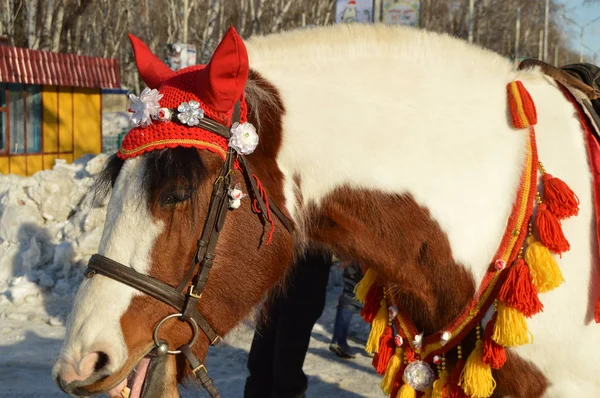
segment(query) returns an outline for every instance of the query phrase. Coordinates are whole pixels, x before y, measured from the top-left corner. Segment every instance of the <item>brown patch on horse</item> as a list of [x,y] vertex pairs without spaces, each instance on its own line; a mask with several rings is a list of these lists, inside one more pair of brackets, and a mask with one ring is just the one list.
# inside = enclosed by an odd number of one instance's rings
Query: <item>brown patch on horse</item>
[[402,307],[411,317],[416,326],[427,334],[439,330],[461,311],[475,293],[475,283],[469,271],[454,261],[447,236],[426,208],[422,207],[409,195],[397,195],[343,188],[335,191],[324,200],[319,208],[315,206],[309,211],[308,233],[310,238],[329,246],[343,258],[354,259],[375,269],[386,281],[393,281],[393,288]]
[[[242,320],[263,297],[264,292],[276,285],[283,276],[292,256],[292,239],[290,234],[274,215],[275,230],[271,244],[266,245],[270,225],[268,220],[264,229],[260,216],[252,211],[250,198],[243,198],[241,207],[228,213],[216,247],[216,257],[205,289],[199,303],[199,309],[217,333],[224,335]],[[151,200],[150,209],[154,219],[165,224],[164,230],[156,240],[151,256],[152,264],[149,275],[174,287],[183,280],[192,260],[204,225],[213,185],[223,163],[219,156],[207,151],[197,151],[206,170],[204,181],[196,188],[191,199],[168,206],[161,205],[161,200]],[[275,88],[257,73],[250,71],[250,79],[261,95],[267,94],[271,96],[270,101],[248,101],[248,117],[250,122],[259,127],[260,143],[254,153],[248,157],[251,169],[269,193],[269,200],[275,201],[284,213],[283,175],[277,166],[276,159],[282,140],[282,126],[283,104]],[[151,340],[155,325],[164,317],[176,311],[167,305],[147,296],[143,295],[135,298],[120,321],[129,350],[142,346]],[[187,343],[191,337],[191,329],[186,323],[171,319],[161,329],[160,336],[168,341],[171,349]],[[208,338],[200,331],[199,340],[193,348],[199,358],[205,358],[209,343]],[[159,184],[159,191],[167,190],[180,183],[176,175],[168,184]],[[241,173],[236,170],[234,183],[241,183],[244,192],[248,193],[246,184]],[[178,361],[178,379],[188,372],[182,361]],[[163,192],[157,192],[153,197],[160,198]],[[261,104],[258,110],[251,107]]]
[[[475,294],[475,282],[471,273],[453,259],[448,237],[427,209],[418,204],[411,195],[397,195],[346,188],[334,191],[323,200],[320,206],[312,205],[308,207],[306,225],[309,238],[329,247],[342,258],[353,259],[376,270],[383,280],[391,282],[396,301],[412,320],[416,327],[426,335],[442,329],[461,312]],[[498,391],[516,397],[536,398],[541,396],[548,382],[537,368],[510,352],[509,359],[503,369],[497,372]],[[474,345],[474,332],[465,337],[463,346],[468,348]],[[453,366],[456,354],[448,355],[448,365]]]
[[532,363],[521,358],[514,352],[507,350],[507,360],[502,369],[494,372],[494,376],[497,382],[497,388],[492,398],[510,397],[519,398],[539,398],[543,396],[549,385],[549,381],[539,369]]

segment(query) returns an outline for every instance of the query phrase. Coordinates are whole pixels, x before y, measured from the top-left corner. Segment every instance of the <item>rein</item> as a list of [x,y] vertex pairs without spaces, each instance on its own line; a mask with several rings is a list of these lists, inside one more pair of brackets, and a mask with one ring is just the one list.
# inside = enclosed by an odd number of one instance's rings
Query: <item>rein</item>
[[[197,310],[198,301],[202,296],[215,256],[216,245],[228,211],[228,194],[233,185],[233,176],[237,161],[256,206],[254,212],[262,214],[263,226],[269,221],[268,217],[269,211],[274,214],[291,234],[294,230],[293,224],[274,203],[268,199],[268,195],[264,189],[256,184],[246,158],[230,147],[227,151],[226,159],[214,184],[207,215],[194,257],[186,275],[176,288],[150,276],[139,273],[132,268],[96,253],[91,257],[85,275],[88,279],[97,273],[132,287],[172,307],[179,312],[167,316],[159,322],[155,328],[153,336],[156,347],[154,349],[156,355],[174,355],[183,354],[188,362],[193,373],[213,398],[219,398],[220,394],[208,374],[205,365],[193,354],[191,349],[198,336],[198,327],[208,338],[212,347],[222,339],[212,327],[204,315]],[[191,341],[175,350],[169,350],[167,343],[159,341],[158,332],[163,323],[172,318],[177,318],[181,321],[189,323],[194,332]],[[226,139],[230,139],[230,130],[225,126],[207,119],[201,119],[199,126]],[[240,105],[239,100],[235,105],[232,119],[234,123],[240,121]],[[190,285],[186,293],[185,288]]]

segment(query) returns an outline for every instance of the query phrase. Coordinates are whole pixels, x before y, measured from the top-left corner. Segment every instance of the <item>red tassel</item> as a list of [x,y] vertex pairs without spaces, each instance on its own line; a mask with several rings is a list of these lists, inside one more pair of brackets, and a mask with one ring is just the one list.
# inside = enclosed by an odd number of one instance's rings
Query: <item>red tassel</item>
[[547,204],[548,208],[557,218],[562,219],[578,215],[580,201],[576,195],[568,186],[565,182],[558,178],[554,177],[548,173],[542,175],[542,180],[544,184],[544,202]]
[[385,372],[389,361],[394,354],[395,350],[395,344],[393,334],[393,330],[391,326],[386,326],[385,330],[380,339],[379,347],[379,351],[374,355],[372,363],[373,367],[374,367],[379,375],[383,375]]
[[598,298],[596,302],[594,315],[596,323],[600,323],[600,298]]
[[400,389],[404,383],[403,378],[403,376],[406,365],[403,363],[401,367],[398,371],[394,379],[393,386],[391,391],[390,398],[396,398]]
[[462,388],[458,385],[462,371],[465,365],[465,359],[459,359],[455,367],[450,376],[447,384],[443,389],[443,396],[449,398],[469,398],[464,392]]
[[558,254],[568,251],[570,247],[569,243],[564,236],[560,222],[553,213],[549,211],[546,204],[543,203],[538,206],[536,221],[535,219],[536,228],[540,241],[550,250]]
[[499,369],[503,366],[506,361],[506,352],[504,347],[493,341],[492,337],[495,323],[496,323],[497,313],[495,312],[490,322],[486,326],[484,334],[483,363],[490,365],[492,369]]
[[538,297],[538,293],[534,285],[528,266],[522,258],[518,258],[512,266],[508,270],[508,275],[499,292],[498,298],[501,302],[510,306],[518,310],[528,318],[542,311],[543,306]]
[[363,308],[360,313],[362,317],[367,323],[371,324],[377,313],[380,307],[380,302],[383,296],[383,289],[379,286],[375,284],[369,289],[364,303]]

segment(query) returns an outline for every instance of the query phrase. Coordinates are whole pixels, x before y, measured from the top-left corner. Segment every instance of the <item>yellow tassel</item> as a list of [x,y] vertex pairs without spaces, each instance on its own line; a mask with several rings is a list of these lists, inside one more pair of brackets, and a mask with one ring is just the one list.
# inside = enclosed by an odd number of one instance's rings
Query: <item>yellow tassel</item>
[[358,301],[362,303],[365,301],[367,294],[377,279],[377,275],[375,271],[370,268],[369,267],[360,282],[356,285],[354,290],[355,296]]
[[448,383],[449,376],[449,372],[445,369],[440,371],[438,379],[435,380],[433,384],[433,388],[431,397],[434,398],[444,398],[443,390],[444,386]]
[[492,395],[496,386],[496,382],[493,377],[491,367],[488,365],[483,363],[483,340],[478,340],[475,348],[469,356],[460,377],[459,385],[468,396],[479,398],[486,398]]
[[541,242],[535,240],[535,236],[531,235],[527,239],[528,247],[525,254],[525,260],[530,268],[530,272],[532,276],[534,285],[539,292],[546,292],[552,290],[557,287],[565,281],[559,266],[548,248],[544,246]]
[[516,347],[533,342],[533,336],[529,331],[525,317],[522,313],[515,309],[499,302],[497,309],[498,314],[493,333],[492,338],[496,343],[506,347]]
[[426,390],[425,389],[423,396],[422,394],[422,398],[432,398],[432,390],[431,388]]
[[400,347],[396,347],[395,353],[389,361],[387,366],[386,371],[380,385],[382,390],[385,395],[390,395],[392,391],[395,378],[397,373],[400,369],[402,365],[403,357],[403,349]]
[[377,313],[371,325],[371,330],[364,350],[368,353],[373,353],[379,351],[379,347],[380,339],[387,325],[388,321],[388,311],[386,302],[385,298],[380,301],[380,308]]
[[398,393],[396,397],[397,398],[416,398],[416,392],[411,386],[406,383],[404,384],[403,384]]

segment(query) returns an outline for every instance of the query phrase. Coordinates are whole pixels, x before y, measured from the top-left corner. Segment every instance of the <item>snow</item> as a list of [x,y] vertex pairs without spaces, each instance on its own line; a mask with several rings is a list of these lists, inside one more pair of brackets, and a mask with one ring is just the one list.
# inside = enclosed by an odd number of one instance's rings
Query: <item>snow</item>
[[[89,257],[96,252],[102,232],[106,202],[97,203],[89,192],[95,176],[100,172],[107,156],[101,155],[82,157],[70,165],[58,160],[52,170],[41,171],[30,177],[0,174],[0,397],[63,397],[51,378],[51,370],[65,335],[65,321]],[[368,328],[358,316],[354,317],[351,334],[357,337],[349,342],[359,352],[356,360],[340,360],[328,350],[338,296],[341,290],[341,278],[338,269],[332,269],[326,307],[322,316],[314,327],[304,369],[309,378],[308,397],[384,397],[379,388],[380,378],[371,367],[371,359],[360,349],[368,334]],[[254,331],[249,324],[243,324],[230,333],[221,345],[211,348],[207,360],[208,371],[224,397],[242,397],[245,379],[247,375],[246,362]],[[184,398],[208,395],[190,386],[182,392]]]

